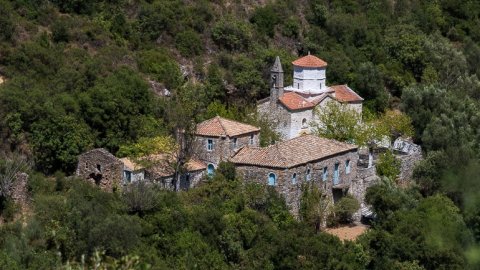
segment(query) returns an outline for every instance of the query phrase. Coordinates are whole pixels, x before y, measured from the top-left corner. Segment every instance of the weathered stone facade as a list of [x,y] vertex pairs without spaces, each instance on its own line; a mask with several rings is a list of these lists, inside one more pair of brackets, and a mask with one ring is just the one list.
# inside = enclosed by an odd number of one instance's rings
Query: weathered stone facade
[[87,181],[98,186],[103,190],[108,191],[112,191],[121,187],[123,178],[124,164],[116,157],[103,148],[97,148],[82,154],[78,158],[78,162],[76,174]]
[[[268,185],[269,174],[274,173],[276,176],[276,183],[274,187],[285,199],[293,215],[298,215],[302,193],[302,186],[306,183],[311,181],[317,185],[326,192],[332,203],[340,198],[344,194],[350,191],[355,183],[357,168],[358,154],[355,150],[344,153],[340,153],[337,155],[318,160],[315,160],[308,163],[289,168],[278,168],[236,164],[237,172],[240,175],[248,182],[253,182]],[[334,172],[335,164],[338,164],[339,174],[339,179],[338,183],[334,184]],[[350,166],[350,172],[346,173],[346,163],[348,159]],[[327,168],[327,176],[326,180],[323,179],[324,168]],[[310,172],[310,176],[308,178],[308,172]],[[296,175],[294,182],[294,174]]]
[[[194,143],[194,156],[208,164],[213,164],[216,168],[221,161],[226,161],[238,151],[241,147],[249,145],[252,146],[259,146],[259,132],[254,132],[240,135],[233,137],[224,137],[204,136],[196,135]],[[212,149],[209,149],[208,144],[209,139],[214,143]]]
[[175,190],[186,190],[197,187],[201,184],[205,177],[205,170],[198,170],[196,171],[191,171],[186,174],[182,175],[179,180],[175,184],[174,181],[173,176],[166,176],[162,177],[152,178],[152,182],[158,185],[163,189],[174,191]]
[[400,160],[401,165],[400,168],[400,173],[398,178],[401,183],[405,183],[412,179],[413,172],[414,168],[423,158],[421,147],[409,141],[405,140],[399,137],[394,143],[395,155],[398,160]]

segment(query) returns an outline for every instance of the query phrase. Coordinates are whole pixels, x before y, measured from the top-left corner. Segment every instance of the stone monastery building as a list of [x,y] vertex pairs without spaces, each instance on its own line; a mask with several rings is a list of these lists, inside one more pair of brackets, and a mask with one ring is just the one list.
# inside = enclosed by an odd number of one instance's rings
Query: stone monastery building
[[347,104],[350,108],[355,109],[358,113],[362,112],[362,98],[346,85],[341,85],[327,86],[326,79],[326,73],[327,63],[318,57],[309,54],[292,62],[294,68],[293,75],[293,85],[284,87],[284,72],[278,55],[271,70],[270,87],[270,97],[259,101],[257,109],[259,114],[269,119],[277,128],[283,139],[290,139],[300,135],[310,133],[312,127],[319,123],[314,114],[314,110],[319,110],[330,102],[336,102]]
[[[189,189],[199,184],[215,172],[219,163],[223,161],[232,162],[245,181],[271,186],[283,196],[294,215],[298,214],[303,185],[307,183],[319,186],[332,204],[346,194],[351,194],[360,202],[362,209],[354,216],[358,219],[367,208],[364,202],[365,189],[377,181],[375,166],[376,155],[368,149],[360,149],[355,145],[310,135],[313,126],[320,124],[314,112],[323,108],[330,102],[342,103],[361,114],[363,99],[346,85],[326,86],[326,62],[312,55],[308,55],[293,61],[293,86],[283,87],[284,76],[279,57],[277,57],[271,70],[270,87],[270,96],[258,102],[258,112],[272,122],[282,137],[282,141],[267,147],[260,147],[260,128],[217,116],[197,125],[192,150],[192,156],[186,165],[186,170],[177,180],[173,179],[174,172],[169,161],[171,157],[162,158],[161,152],[153,157],[161,161],[151,168],[146,168],[127,158],[119,159],[103,149],[95,149],[80,155],[77,170],[77,175],[108,190],[137,181],[148,181],[167,189]],[[417,146],[400,140],[394,144],[396,156],[401,162],[401,170],[400,179],[409,179],[414,165],[421,157],[421,149]]]

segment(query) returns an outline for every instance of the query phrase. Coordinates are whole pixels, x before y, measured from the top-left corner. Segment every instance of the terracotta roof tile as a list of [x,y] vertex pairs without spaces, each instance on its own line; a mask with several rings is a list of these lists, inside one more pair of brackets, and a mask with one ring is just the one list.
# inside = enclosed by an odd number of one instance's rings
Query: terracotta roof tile
[[338,101],[343,102],[347,102],[362,101],[363,99],[356,93],[346,85],[337,85],[333,86],[328,87],[335,92],[335,97]]
[[292,62],[293,65],[303,67],[309,67],[318,68],[325,67],[327,66],[327,62],[313,55],[310,55],[309,53],[309,55],[302,57]]
[[195,159],[196,158],[192,158],[186,163],[186,167],[189,172],[197,171],[201,170],[205,170],[207,167],[206,163],[202,161]]
[[280,102],[290,110],[299,110],[312,108],[316,105],[314,103],[310,102],[300,95],[294,92],[288,92],[284,94],[279,98]]
[[232,162],[236,164],[252,165],[264,167],[287,168],[293,167],[345,152],[352,151],[357,149],[356,145],[349,144],[312,135],[303,135],[265,148],[251,147],[245,147],[239,150],[230,160]]
[[254,132],[259,132],[260,128],[254,126],[231,120],[227,119],[218,116],[198,124],[196,130],[196,135],[210,136],[214,136],[219,137],[227,136],[231,137]]
[[126,157],[125,158],[121,158],[120,160],[124,165],[126,169],[131,171],[135,171],[139,170],[144,169],[144,166]]

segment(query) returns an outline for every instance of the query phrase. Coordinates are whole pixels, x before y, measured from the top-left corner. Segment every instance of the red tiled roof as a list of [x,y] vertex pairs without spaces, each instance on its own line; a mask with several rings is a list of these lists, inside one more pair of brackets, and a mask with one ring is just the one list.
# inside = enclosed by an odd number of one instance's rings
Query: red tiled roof
[[362,101],[363,99],[356,93],[346,85],[337,85],[333,86],[328,87],[335,92],[335,99],[336,99],[341,102],[347,102]]
[[279,98],[280,102],[290,110],[299,110],[312,108],[316,105],[315,104],[306,100],[305,98],[294,92],[288,92],[284,94]]
[[211,136],[220,137],[227,136],[231,137],[254,132],[259,132],[260,128],[254,126],[231,120],[227,119],[218,116],[198,124],[196,128],[196,135]]
[[274,145],[263,148],[253,147],[245,147],[239,150],[230,160],[232,162],[236,164],[260,166],[261,167],[289,168],[304,164],[324,158],[336,155],[355,150],[358,149],[356,145],[349,144],[312,135],[304,135],[293,139],[278,143]]
[[194,171],[205,170],[207,167],[206,163],[202,161],[198,160],[194,158],[191,158],[191,159],[187,161],[186,166],[187,170],[190,172]]
[[309,55],[302,57],[292,62],[293,65],[303,67],[311,67],[318,68],[325,67],[327,66],[327,62],[313,55],[310,55],[309,53]]

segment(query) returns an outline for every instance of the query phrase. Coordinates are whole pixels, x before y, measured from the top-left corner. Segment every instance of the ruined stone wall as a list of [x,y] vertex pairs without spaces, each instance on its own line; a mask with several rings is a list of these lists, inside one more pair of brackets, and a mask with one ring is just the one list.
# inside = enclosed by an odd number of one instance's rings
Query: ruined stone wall
[[405,183],[411,180],[412,179],[413,171],[415,167],[418,163],[420,161],[423,159],[422,153],[420,152],[413,152],[415,153],[403,154],[399,154],[395,155],[398,160],[400,160],[401,165],[400,168],[400,173],[398,177],[399,182],[401,183]]
[[112,191],[121,187],[122,186],[123,172],[124,165],[121,161],[104,149],[94,149],[79,156],[76,175],[89,182],[98,186],[105,191]]
[[[246,165],[236,165],[237,173],[243,177],[248,182],[254,182],[266,185],[268,184],[268,175],[273,172],[276,176],[277,182],[275,188],[285,199],[288,206],[293,215],[297,216],[299,210],[302,193],[302,185],[309,181],[313,182],[325,191],[328,197],[333,201],[334,196],[333,191],[334,188],[333,183],[334,165],[339,162],[339,171],[340,185],[336,186],[343,186],[345,190],[349,189],[354,179],[356,180],[358,155],[355,151],[342,154],[310,163],[301,165],[288,169],[262,167]],[[328,168],[328,176],[326,181],[322,180],[324,166]],[[350,160],[350,173],[347,175],[345,164],[346,160]],[[307,171],[310,170],[310,180],[307,180]],[[293,181],[292,175],[296,172],[296,181]]]
[[357,174],[356,178],[352,182],[351,189],[349,190],[349,194],[356,198],[360,204],[360,208],[354,216],[354,220],[360,220],[361,216],[361,209],[367,206],[365,202],[365,197],[367,188],[377,183],[380,179],[377,175],[375,166],[367,168],[363,167],[357,167]]

